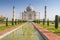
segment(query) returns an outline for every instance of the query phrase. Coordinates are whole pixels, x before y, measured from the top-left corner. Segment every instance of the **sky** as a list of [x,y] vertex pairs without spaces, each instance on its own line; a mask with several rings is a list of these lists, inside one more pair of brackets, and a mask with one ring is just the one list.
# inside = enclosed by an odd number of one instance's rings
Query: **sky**
[[17,19],[20,18],[20,13],[24,11],[24,9],[25,11],[27,7],[30,3],[32,5],[36,12],[40,12],[40,19],[43,19],[44,17],[44,7],[46,4],[47,8],[47,19],[54,20],[55,19],[55,15],[59,15],[60,17],[60,0],[0,0],[0,15],[5,16],[3,17],[8,17],[10,20],[12,18],[13,12],[13,4],[15,7],[15,16]]

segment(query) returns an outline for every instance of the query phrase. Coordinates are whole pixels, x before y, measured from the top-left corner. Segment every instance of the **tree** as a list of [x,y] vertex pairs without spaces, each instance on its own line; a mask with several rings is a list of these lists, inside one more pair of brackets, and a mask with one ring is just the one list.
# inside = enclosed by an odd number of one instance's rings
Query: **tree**
[[45,19],[43,19],[43,25],[45,25]]
[[0,16],[0,21],[4,22],[3,21],[7,18],[6,17]]
[[14,19],[12,17],[12,25],[14,25]]
[[18,25],[19,23],[19,18],[18,20]]
[[55,18],[55,27],[57,30],[58,26],[58,15],[56,15]]
[[6,26],[8,26],[8,18],[6,18]]
[[15,24],[17,24],[17,19],[15,19]]
[[47,26],[49,26],[49,18],[47,21]]

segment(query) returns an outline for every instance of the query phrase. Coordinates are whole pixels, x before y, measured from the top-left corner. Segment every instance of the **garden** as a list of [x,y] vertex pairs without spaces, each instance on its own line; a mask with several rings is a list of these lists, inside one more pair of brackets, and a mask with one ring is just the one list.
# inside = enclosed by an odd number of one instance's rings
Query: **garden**
[[43,21],[36,20],[32,22],[38,23],[37,24],[41,26],[39,27],[41,27],[48,30],[48,31],[52,32],[57,35],[60,36],[60,27],[59,16],[57,15],[56,14],[55,19],[54,21],[50,21],[49,18],[46,22],[44,18]]

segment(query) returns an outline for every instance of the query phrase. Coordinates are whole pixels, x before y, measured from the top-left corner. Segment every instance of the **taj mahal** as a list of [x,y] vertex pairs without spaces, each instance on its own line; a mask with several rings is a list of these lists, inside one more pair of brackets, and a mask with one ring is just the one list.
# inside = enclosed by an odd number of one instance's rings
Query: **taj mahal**
[[36,12],[32,6],[33,5],[28,5],[26,9],[26,11],[22,12],[21,15],[21,20],[32,21],[41,19],[40,18],[40,12]]

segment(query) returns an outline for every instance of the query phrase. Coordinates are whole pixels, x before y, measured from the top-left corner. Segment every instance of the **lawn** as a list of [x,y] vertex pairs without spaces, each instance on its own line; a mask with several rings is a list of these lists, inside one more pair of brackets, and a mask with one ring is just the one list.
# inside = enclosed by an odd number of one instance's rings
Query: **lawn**
[[58,29],[54,29],[56,28],[52,25],[48,26],[47,25],[39,24],[40,26],[56,34],[59,36],[60,36],[60,26]]
[[5,24],[5,22],[1,22],[0,20],[0,24]]
[[14,27],[22,24],[21,22],[20,24],[12,25],[4,26],[0,27],[0,31],[2,31],[6,29]]

